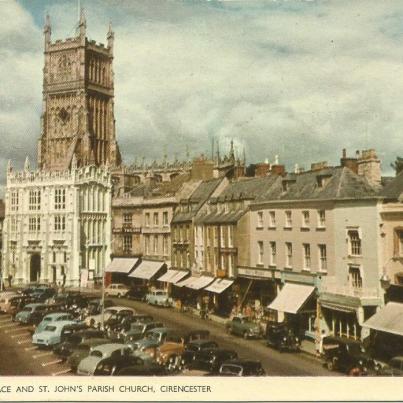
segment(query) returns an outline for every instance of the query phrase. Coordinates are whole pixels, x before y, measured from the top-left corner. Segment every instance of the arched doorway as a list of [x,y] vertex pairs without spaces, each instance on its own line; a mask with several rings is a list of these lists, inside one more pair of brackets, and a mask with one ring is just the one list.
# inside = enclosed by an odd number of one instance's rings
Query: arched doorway
[[30,264],[30,281],[33,282],[38,282],[40,278],[41,266],[41,259],[40,254],[33,254],[31,255]]

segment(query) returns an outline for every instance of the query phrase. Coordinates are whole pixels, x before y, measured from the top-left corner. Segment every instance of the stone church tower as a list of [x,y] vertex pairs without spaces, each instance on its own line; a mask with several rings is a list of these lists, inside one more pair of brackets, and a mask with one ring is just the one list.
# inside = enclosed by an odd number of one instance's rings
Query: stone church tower
[[38,146],[38,168],[44,170],[62,170],[69,169],[74,155],[78,166],[93,165],[115,167],[121,165],[121,158],[115,134],[114,103],[114,80],[112,67],[114,34],[110,26],[107,36],[107,46],[89,40],[86,36],[86,21],[82,11],[76,37],[51,42],[51,28],[48,16],[44,28],[45,60],[43,86],[43,113],[41,119],[41,135]]

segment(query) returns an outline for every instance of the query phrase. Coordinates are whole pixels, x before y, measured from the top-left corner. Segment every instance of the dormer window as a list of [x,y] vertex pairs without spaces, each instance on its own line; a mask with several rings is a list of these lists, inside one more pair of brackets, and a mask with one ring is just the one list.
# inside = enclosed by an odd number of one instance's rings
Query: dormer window
[[332,176],[326,175],[319,175],[316,177],[317,183],[318,188],[324,188],[329,181],[331,177]]
[[283,192],[286,192],[288,189],[288,183],[287,181],[283,181],[282,184],[282,188]]

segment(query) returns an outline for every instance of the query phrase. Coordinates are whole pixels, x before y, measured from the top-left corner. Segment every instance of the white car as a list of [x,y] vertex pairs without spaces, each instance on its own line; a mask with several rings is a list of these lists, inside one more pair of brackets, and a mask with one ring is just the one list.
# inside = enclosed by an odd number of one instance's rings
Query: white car
[[106,287],[105,290],[105,296],[109,296],[116,297],[120,298],[125,296],[129,291],[130,289],[126,285],[118,283],[113,283]]
[[[106,308],[104,311],[104,322],[105,322],[109,319],[115,314],[119,313],[123,311],[129,311],[135,314],[136,312],[133,308],[122,306],[111,306],[113,307]],[[100,312],[100,314],[88,316],[85,320],[85,323],[89,326],[96,327],[100,327],[101,325],[102,319],[102,315]]]

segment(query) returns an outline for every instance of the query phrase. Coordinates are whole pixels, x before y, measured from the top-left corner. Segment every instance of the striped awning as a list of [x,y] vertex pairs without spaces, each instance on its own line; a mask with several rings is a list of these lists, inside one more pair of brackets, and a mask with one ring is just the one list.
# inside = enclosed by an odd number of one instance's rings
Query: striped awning
[[142,279],[146,279],[147,280],[152,278],[165,264],[164,262],[159,261],[155,261],[143,260],[140,264],[133,272],[129,274],[129,277]]
[[204,289],[207,291],[213,292],[219,294],[220,294],[233,284],[234,281],[232,280],[221,278],[217,278],[214,282]]
[[106,268],[104,272],[126,273],[126,274],[130,272],[132,270],[139,260],[139,258],[113,258],[113,259]]

